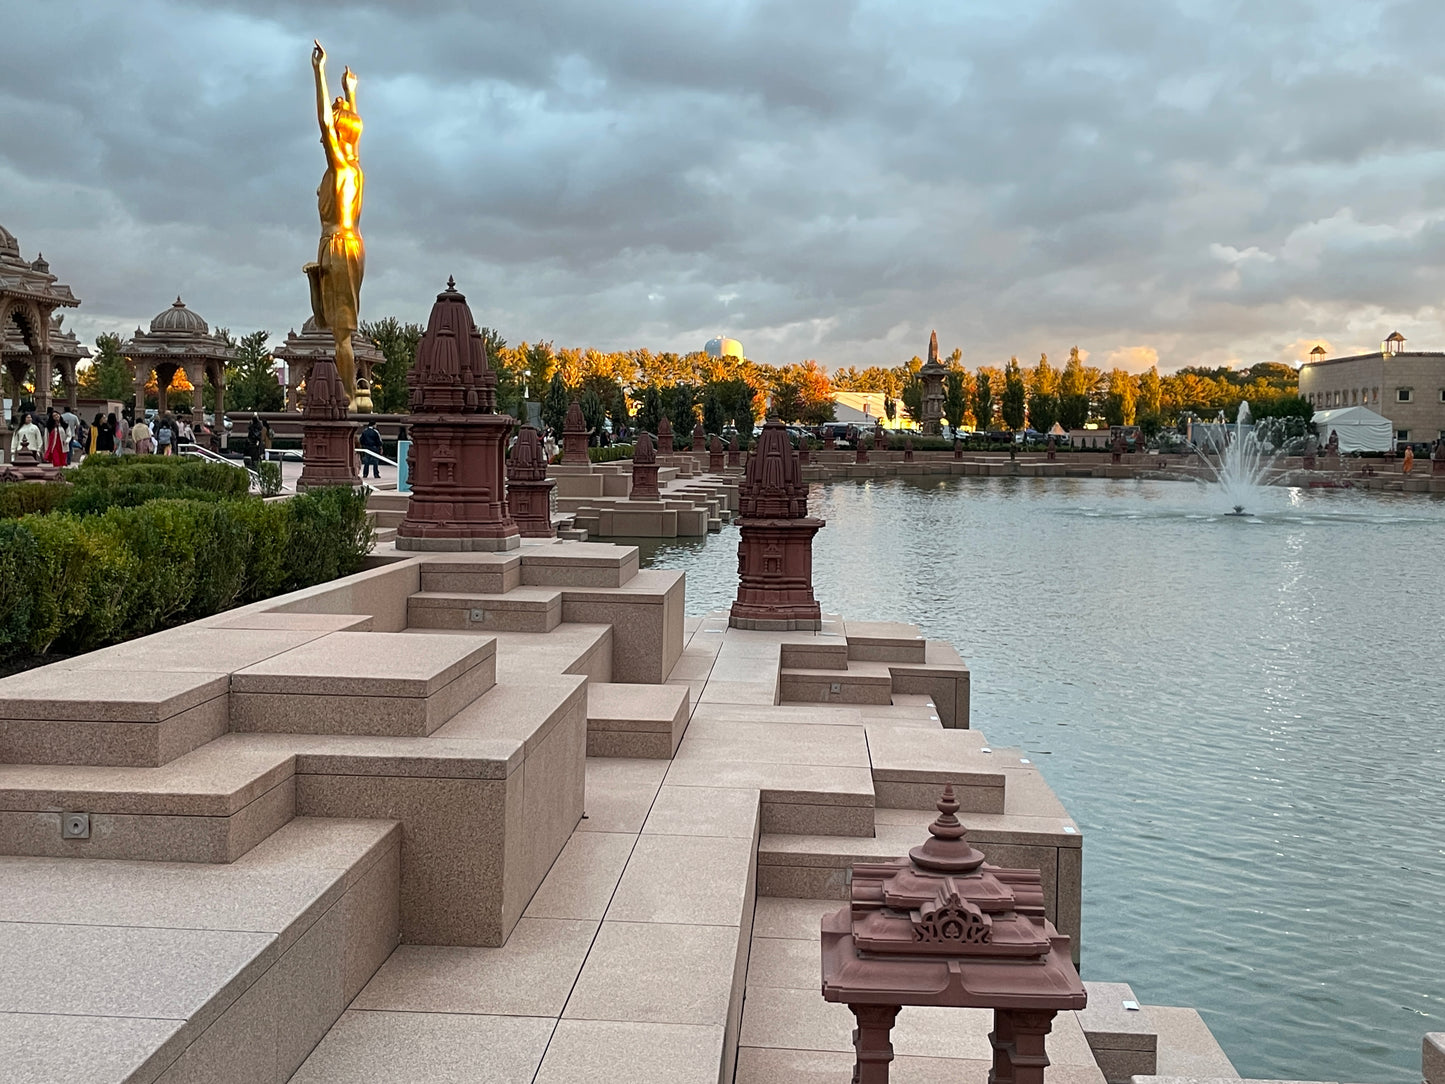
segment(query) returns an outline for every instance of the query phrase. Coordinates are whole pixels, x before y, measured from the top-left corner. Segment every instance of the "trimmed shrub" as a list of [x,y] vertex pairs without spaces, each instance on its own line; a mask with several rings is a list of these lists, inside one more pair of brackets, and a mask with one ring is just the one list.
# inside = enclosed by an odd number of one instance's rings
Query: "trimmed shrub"
[[[170,625],[358,571],[375,539],[363,491],[336,486],[269,503],[254,497],[224,498],[203,489],[204,499],[159,499],[82,516],[63,511],[29,515],[0,524],[0,660],[25,652],[81,652],[130,639]],[[150,487],[151,482],[117,487],[116,492],[133,492]]]
[[40,577],[39,553],[34,536],[20,524],[0,521],[0,660],[25,650],[30,640],[31,616],[35,598],[34,585]]
[[71,495],[74,487],[64,482],[12,482],[0,484],[0,520],[17,518],[29,514],[50,512],[64,504]]
[[213,462],[190,457],[136,456],[97,456],[89,456],[80,466],[69,472],[69,480],[78,488],[111,488],[140,483],[164,485],[173,489],[206,490],[229,496],[243,497],[249,492],[250,474],[238,465]]
[[[634,445],[630,444],[614,444],[606,447],[589,447],[588,452],[590,461],[594,463],[603,463],[621,460],[629,460],[633,457]],[[560,461],[560,450],[559,455],[558,461]]]
[[282,469],[280,463],[270,460],[263,460],[256,465],[256,470],[259,480],[260,493],[262,497],[272,497],[281,494],[283,484]]

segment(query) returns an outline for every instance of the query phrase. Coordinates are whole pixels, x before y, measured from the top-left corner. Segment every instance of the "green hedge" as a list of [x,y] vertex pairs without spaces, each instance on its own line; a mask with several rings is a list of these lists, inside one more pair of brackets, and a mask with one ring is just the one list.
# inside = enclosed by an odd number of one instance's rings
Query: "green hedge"
[[249,489],[250,475],[239,467],[184,457],[124,456],[91,456],[79,467],[66,470],[63,482],[25,482],[0,484],[0,519],[12,519],[31,514],[61,511],[79,515],[97,514],[114,507],[134,507],[156,499],[188,499],[210,501],[246,496]]
[[67,511],[28,515],[0,524],[0,661],[20,654],[77,653],[116,643],[229,608],[357,572],[373,541],[364,492],[332,486],[272,503],[253,497],[154,499],[132,506],[118,504],[86,516]]
[[633,455],[634,445],[630,444],[615,444],[605,447],[589,447],[588,452],[590,461],[594,463],[603,463],[631,459]]

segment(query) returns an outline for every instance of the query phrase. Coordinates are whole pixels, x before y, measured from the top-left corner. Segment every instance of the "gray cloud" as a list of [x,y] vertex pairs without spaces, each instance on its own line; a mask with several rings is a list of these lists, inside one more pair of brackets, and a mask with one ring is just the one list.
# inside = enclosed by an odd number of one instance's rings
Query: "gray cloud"
[[315,252],[314,188],[322,170],[311,100],[308,39],[321,36],[333,60],[359,71],[367,176],[365,313],[420,320],[447,274],[457,275],[479,318],[515,340],[545,337],[576,345],[693,349],[719,329],[739,337],[758,360],[889,365],[921,351],[932,326],[973,365],[1085,346],[1096,359],[1158,356],[1163,366],[1277,359],[1320,337],[1338,350],[1371,346],[1396,324],[1412,339],[1440,346],[1445,224],[1445,89],[1429,51],[1445,26],[1439,4],[1089,0],[980,5],[784,0],[753,2],[354,3],[286,2],[74,4],[0,0],[8,41],[0,76],[0,219],[69,282],[86,304],[69,320],[85,337],[146,321],[178,292],[214,323],[281,334],[304,319],[308,297],[298,267]]

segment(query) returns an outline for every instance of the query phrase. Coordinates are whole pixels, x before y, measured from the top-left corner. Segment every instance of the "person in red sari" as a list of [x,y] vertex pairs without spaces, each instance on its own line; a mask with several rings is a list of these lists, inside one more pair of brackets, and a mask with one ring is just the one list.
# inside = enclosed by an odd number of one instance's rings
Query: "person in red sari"
[[68,432],[57,411],[53,407],[48,410],[47,415],[42,458],[47,462],[57,467],[65,467],[68,463]]

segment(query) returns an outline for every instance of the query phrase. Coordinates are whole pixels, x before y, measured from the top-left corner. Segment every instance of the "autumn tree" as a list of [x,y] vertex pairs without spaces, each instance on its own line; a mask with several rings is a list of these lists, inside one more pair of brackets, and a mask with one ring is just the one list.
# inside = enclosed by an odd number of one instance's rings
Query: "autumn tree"
[[1012,357],[1006,366],[1003,392],[1000,405],[1002,419],[1006,428],[1012,433],[1024,429],[1026,408],[1026,388],[1017,357]]
[[1104,412],[1106,421],[1111,426],[1133,425],[1135,420],[1137,396],[1134,378],[1123,369],[1115,368],[1109,373]]
[[991,376],[986,368],[980,368],[977,372],[973,400],[973,411],[976,429],[987,430],[992,427],[994,403]]
[[969,404],[967,372],[960,368],[951,368],[944,376],[944,389],[943,410],[945,419],[955,434],[964,426]]
[[122,351],[123,341],[118,334],[104,333],[95,338],[96,351],[89,364],[80,370],[77,377],[79,386],[86,397],[110,400],[127,400],[133,392],[133,378]]
[[1078,348],[1074,346],[1061,376],[1059,384],[1057,417],[1060,424],[1066,430],[1082,429],[1089,419],[1089,382],[1079,355]]

